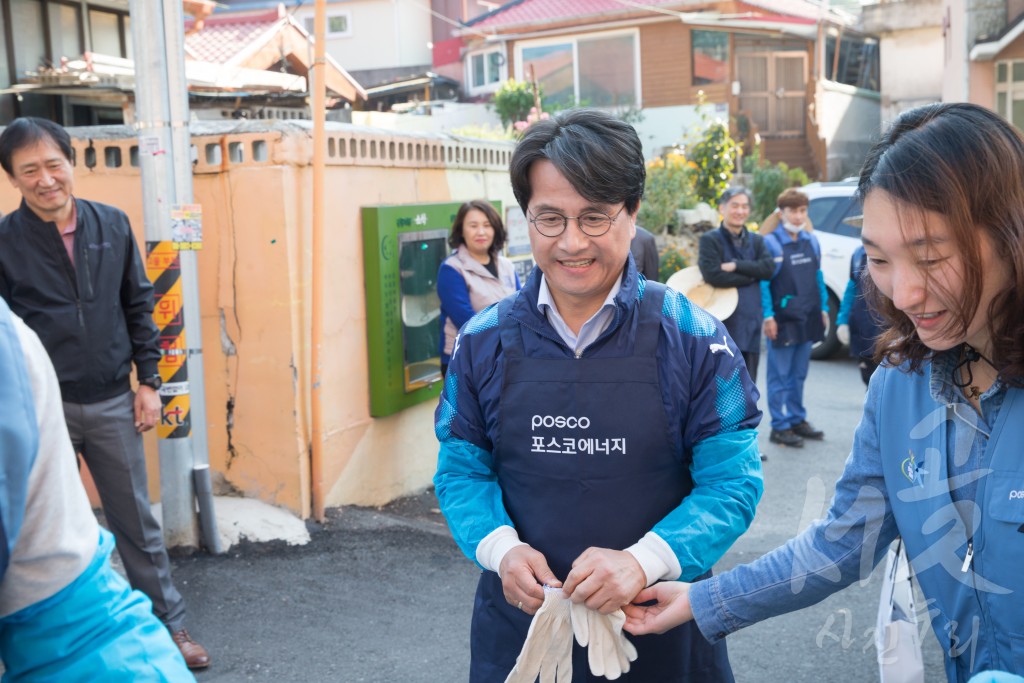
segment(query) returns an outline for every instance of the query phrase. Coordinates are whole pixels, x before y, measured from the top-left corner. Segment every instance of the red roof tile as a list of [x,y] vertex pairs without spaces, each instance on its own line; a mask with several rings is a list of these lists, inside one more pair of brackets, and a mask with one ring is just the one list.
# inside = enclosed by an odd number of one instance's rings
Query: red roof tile
[[[576,18],[580,19],[597,17],[606,14],[620,14],[638,11],[635,3],[616,0],[524,0],[516,4],[506,5],[506,9],[500,9],[476,23],[472,23],[473,28],[499,29],[520,25],[541,24]],[[643,5],[652,6],[675,6],[686,5],[678,0],[644,0]]]
[[[538,28],[542,25],[575,19],[584,24],[599,21],[607,17],[638,12],[654,15],[660,14],[658,9],[679,12],[690,12],[700,6],[707,7],[707,3],[696,0],[643,0],[639,3],[628,0],[522,0],[518,2],[510,2],[475,23],[470,23],[473,29],[503,30],[521,27]],[[751,7],[766,10],[775,16],[765,16],[764,19],[785,22],[791,18],[815,21],[821,16],[821,5],[813,0],[740,0]],[[830,11],[830,18],[837,20],[836,16]],[[644,6],[657,9],[644,10]]]
[[204,22],[202,30],[186,35],[185,48],[188,55],[197,60],[223,64],[229,64],[249,49],[269,38],[269,34],[276,32],[284,20],[275,12],[254,15],[211,17]]

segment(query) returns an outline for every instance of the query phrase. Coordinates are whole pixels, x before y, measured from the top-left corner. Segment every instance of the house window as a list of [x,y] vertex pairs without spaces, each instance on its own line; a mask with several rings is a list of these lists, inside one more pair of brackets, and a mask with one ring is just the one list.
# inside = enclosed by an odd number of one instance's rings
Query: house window
[[729,79],[729,33],[716,31],[692,30],[691,35],[692,84],[699,85],[727,83]]
[[80,39],[81,7],[52,3],[47,8],[49,14],[50,54],[55,65],[60,63],[61,58],[78,59],[84,51]]
[[[326,16],[326,37],[330,38],[335,37],[344,37],[351,36],[351,32],[350,28],[351,22],[349,13],[332,13]],[[304,20],[305,30],[312,36],[314,32],[315,16],[307,16]]]
[[10,32],[13,43],[14,62],[16,74],[15,82],[21,80],[27,71],[36,71],[45,60],[45,45],[42,28],[43,24],[42,7],[39,2],[28,0],[12,0],[10,7],[12,26],[17,28]]
[[571,106],[627,107],[639,105],[640,80],[638,72],[638,36],[636,31],[595,34],[545,42],[531,42],[517,47],[518,78],[525,81],[534,76],[542,88],[544,102],[560,107]]
[[502,80],[501,69],[505,61],[502,52],[497,49],[486,53],[472,54],[469,59],[469,65],[470,73],[469,82],[473,90],[482,89],[493,89],[486,87],[497,83]]
[[1020,60],[996,62],[996,111],[1019,130],[1024,131],[1024,61]]
[[91,37],[91,50],[99,54],[117,57],[125,57],[123,46],[119,17],[117,13],[104,11],[96,9],[89,9],[89,18]]

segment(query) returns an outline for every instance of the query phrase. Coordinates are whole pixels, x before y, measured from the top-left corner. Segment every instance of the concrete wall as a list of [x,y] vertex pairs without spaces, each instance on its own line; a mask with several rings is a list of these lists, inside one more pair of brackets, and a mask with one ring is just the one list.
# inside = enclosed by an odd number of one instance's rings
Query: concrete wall
[[824,80],[820,85],[818,115],[819,133],[825,140],[828,148],[827,163],[828,179],[838,180],[858,172],[868,150],[880,134],[880,95],[876,93]]
[[[235,492],[286,508],[306,517],[310,514],[309,405],[311,303],[312,143],[308,125],[252,123],[239,125],[193,124],[193,138],[199,160],[194,169],[194,195],[203,208],[203,249],[198,256],[210,463],[218,492]],[[478,197],[514,202],[507,178],[510,143],[460,141],[437,135],[407,135],[329,123],[326,199],[324,328],[322,376],[325,499],[328,505],[379,504],[429,485],[438,449],[433,434],[433,401],[384,419],[370,418],[361,216],[361,206],[467,200]],[[76,196],[114,204],[129,213],[141,247],[144,238],[139,170],[129,165],[131,147],[137,144],[129,128],[76,129]],[[147,435],[146,443],[154,500],[159,496],[155,437]],[[21,199],[6,182],[0,190],[0,210],[10,211]],[[106,147],[121,147],[122,166],[105,168]],[[91,170],[82,165],[90,138],[100,164]],[[231,144],[241,151],[242,161],[227,161]]]
[[880,54],[882,97],[882,119],[885,124],[905,110],[921,104],[940,101],[942,95],[944,75],[944,51],[941,27],[926,27],[905,30],[884,35],[880,38]]

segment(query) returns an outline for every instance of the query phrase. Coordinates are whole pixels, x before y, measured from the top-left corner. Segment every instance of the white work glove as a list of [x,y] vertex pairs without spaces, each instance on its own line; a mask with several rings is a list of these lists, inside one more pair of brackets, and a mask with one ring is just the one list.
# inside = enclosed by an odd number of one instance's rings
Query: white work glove
[[848,324],[842,324],[837,327],[836,332],[837,338],[841,344],[848,346],[850,341],[850,332]]
[[551,588],[544,586],[545,600],[532,620],[522,649],[511,672],[504,683],[534,683],[539,675],[541,683],[572,683],[572,653],[573,629],[570,614],[570,601],[560,588]]
[[638,655],[634,646],[625,636],[622,630],[625,620],[625,613],[620,609],[608,615],[587,608],[581,604],[572,604],[572,626],[577,642],[588,649],[588,661],[592,674],[614,680],[630,670],[630,663],[636,660]]

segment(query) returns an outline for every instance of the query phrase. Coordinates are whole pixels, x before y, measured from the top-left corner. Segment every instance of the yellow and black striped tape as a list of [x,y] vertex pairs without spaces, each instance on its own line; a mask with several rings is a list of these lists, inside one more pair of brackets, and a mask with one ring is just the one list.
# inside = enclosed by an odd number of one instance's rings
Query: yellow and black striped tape
[[161,358],[158,365],[163,384],[160,391],[162,407],[157,432],[158,438],[183,438],[190,435],[191,429],[187,355],[183,314],[183,303],[179,252],[171,241],[147,242],[147,254],[146,265],[147,275],[154,287],[154,320],[159,330],[159,346],[161,350]]

